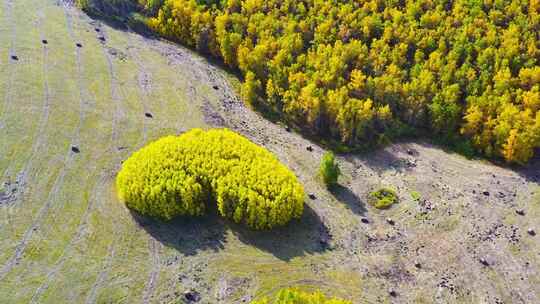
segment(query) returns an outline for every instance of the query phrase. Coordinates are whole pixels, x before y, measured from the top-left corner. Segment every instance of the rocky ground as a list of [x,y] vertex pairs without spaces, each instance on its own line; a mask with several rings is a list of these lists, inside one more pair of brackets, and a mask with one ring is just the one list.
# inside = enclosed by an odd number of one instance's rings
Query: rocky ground
[[[368,154],[338,156],[343,175],[337,188],[328,192],[316,176],[323,148],[284,127],[266,120],[239,101],[234,90],[236,79],[198,55],[174,44],[142,36],[91,19],[68,4],[47,0],[4,1],[0,11],[0,133],[0,297],[12,303],[245,303],[288,286],[316,289],[361,303],[540,303],[540,242],[535,232],[540,232],[540,160],[534,160],[526,169],[508,168],[479,160],[469,160],[422,141],[397,143]],[[271,232],[251,232],[211,215],[198,219],[179,219],[165,224],[133,214],[115,199],[114,177],[123,159],[146,143],[166,134],[177,134],[194,127],[228,127],[267,147],[298,175],[309,194],[303,219]],[[374,209],[366,202],[369,192],[382,186],[396,189],[401,202],[386,211]]]

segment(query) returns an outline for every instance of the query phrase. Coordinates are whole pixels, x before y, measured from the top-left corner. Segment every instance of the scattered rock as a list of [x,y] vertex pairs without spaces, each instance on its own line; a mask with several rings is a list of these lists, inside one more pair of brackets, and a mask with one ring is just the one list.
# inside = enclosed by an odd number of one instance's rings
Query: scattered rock
[[488,196],[490,195],[490,192],[489,191],[485,191],[484,190],[483,195]]
[[527,231],[528,234],[532,236],[535,236],[536,234],[535,230],[531,228],[530,227]]
[[288,126],[284,129],[288,132],[291,132],[291,128]]
[[151,113],[147,112],[145,113],[145,117],[149,118],[153,118],[153,115]]
[[367,224],[369,223],[369,220],[366,218],[361,218],[361,222]]
[[96,33],[97,32],[100,32],[100,29],[99,28],[95,28]]
[[395,297],[397,296],[397,292],[393,289],[389,289],[388,292],[391,297]]
[[19,58],[17,57],[19,56],[13,55],[11,57],[12,60],[18,61]]
[[395,224],[395,221],[393,219],[389,218],[386,219],[386,220],[388,224],[393,225]]
[[315,200],[316,198],[315,194],[311,193],[308,195],[311,200]]
[[188,304],[189,303],[194,303],[200,301],[200,295],[197,291],[191,290],[189,290],[184,292],[184,297]]
[[407,160],[406,159],[405,164],[408,168],[413,168],[417,166],[416,161],[417,160]]
[[48,44],[48,41],[45,39],[43,39],[42,42],[44,44]]
[[4,204],[8,204],[15,201],[17,197],[17,193],[19,190],[19,186],[21,186],[18,181],[16,181],[12,182],[8,180],[2,184],[4,185],[0,185],[0,206]]
[[80,149],[77,147],[76,146],[72,146],[71,149],[72,152],[76,153],[80,153]]
[[483,258],[480,258],[479,261],[482,265],[487,266],[489,266],[489,264],[487,260]]
[[307,146],[306,149],[307,151],[312,152],[313,151],[313,147],[311,146]]
[[223,117],[212,105],[208,100],[205,100],[201,106],[201,110],[204,116],[204,121],[209,125],[215,127],[222,127],[226,126],[227,123]]
[[407,154],[412,156],[413,154],[414,156],[414,151],[411,149],[407,149],[406,152]]
[[525,215],[525,211],[522,209],[518,209],[514,211],[516,212],[516,214],[523,216]]
[[216,85],[214,85],[213,88],[215,90],[219,90],[219,87]]
[[98,39],[103,42],[107,41],[106,40],[104,36],[99,36]]
[[82,46],[82,44],[80,43],[76,43],[76,46],[79,48],[83,47]]
[[415,262],[414,266],[419,269],[422,267],[421,263],[419,262]]

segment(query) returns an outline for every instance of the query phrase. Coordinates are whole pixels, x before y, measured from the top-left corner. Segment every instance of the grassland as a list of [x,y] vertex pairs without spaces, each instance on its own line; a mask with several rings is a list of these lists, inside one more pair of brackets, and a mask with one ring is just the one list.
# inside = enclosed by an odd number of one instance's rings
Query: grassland
[[[93,20],[68,4],[49,0],[5,0],[0,7],[0,214],[0,303],[180,303],[185,290],[193,289],[201,293],[201,303],[238,303],[274,293],[281,287],[294,286],[316,289],[360,303],[450,302],[459,303],[535,303],[540,301],[540,241],[526,232],[530,227],[540,230],[540,161],[533,161],[528,170],[503,168],[448,153],[424,143],[399,143],[367,155],[342,155],[337,158],[344,174],[337,189],[331,194],[317,178],[317,171],[324,149],[249,110],[237,99],[230,76],[189,50]],[[205,128],[226,126],[267,147],[295,172],[315,199],[307,201],[308,207],[301,221],[271,232],[251,232],[211,215],[201,220],[182,219],[164,224],[134,215],[115,199],[114,178],[123,159],[146,143],[167,134],[176,134],[195,127]],[[385,185],[396,189],[401,202],[388,210],[377,210],[365,203],[370,192]],[[398,291],[396,299],[387,295],[389,287]],[[487,267],[477,261],[482,257],[490,263]],[[525,209],[524,217],[515,213],[516,209]],[[388,225],[385,219],[392,218],[396,224]]]

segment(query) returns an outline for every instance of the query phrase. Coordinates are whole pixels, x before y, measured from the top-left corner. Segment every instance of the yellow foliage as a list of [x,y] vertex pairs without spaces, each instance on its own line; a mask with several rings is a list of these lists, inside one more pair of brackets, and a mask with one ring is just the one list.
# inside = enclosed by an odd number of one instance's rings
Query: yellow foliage
[[[316,0],[293,1],[269,0],[163,0],[148,24],[158,33],[219,57],[232,68],[240,71],[247,82],[242,91],[245,100],[273,110],[290,122],[303,127],[311,133],[329,137],[353,146],[370,146],[385,138],[402,134],[403,126],[421,130],[444,142],[453,143],[467,141],[486,156],[501,157],[511,129],[516,129],[526,148],[523,157],[540,147],[540,143],[531,135],[534,128],[533,119],[540,109],[539,94],[540,76],[538,40],[539,0],[475,1],[460,0],[441,3],[434,1],[338,1]],[[507,116],[510,105],[516,106],[512,121]]]
[[218,211],[220,215],[254,229],[266,229],[286,224],[293,218],[299,218],[303,212],[304,190],[294,174],[282,164],[273,154],[243,137],[227,129],[215,129],[207,131],[194,129],[179,136],[167,136],[152,143],[136,152],[124,162],[116,180],[117,189],[119,197],[130,208],[143,214],[168,220],[179,215],[199,216],[203,214],[207,208],[207,204],[217,202]]
[[337,298],[332,298],[326,297],[322,292],[318,291],[311,293],[301,291],[297,289],[292,288],[288,288],[280,291],[276,296],[274,300],[270,300],[266,298],[259,300],[253,301],[249,304],[352,304],[352,302],[345,300]]

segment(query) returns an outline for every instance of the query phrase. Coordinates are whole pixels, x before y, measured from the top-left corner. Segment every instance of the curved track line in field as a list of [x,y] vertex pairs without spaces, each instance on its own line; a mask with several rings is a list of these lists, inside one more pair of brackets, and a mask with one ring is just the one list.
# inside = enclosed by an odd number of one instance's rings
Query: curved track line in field
[[[86,90],[83,86],[84,80],[83,73],[83,69],[81,63],[81,51],[79,47],[75,47],[76,55],[77,78],[78,79],[77,84],[79,91],[79,101],[80,107],[79,120],[80,122],[76,131],[72,138],[72,144],[78,144],[80,141],[80,132],[86,115],[86,111],[85,107],[86,103],[89,98],[86,93]],[[73,44],[76,42],[75,35],[73,31],[72,20],[72,16],[68,12],[65,5],[62,5],[64,9],[64,13],[66,21],[66,27]]]
[[[116,255],[116,244],[118,240],[118,236],[116,236],[118,229],[116,222],[112,221],[115,236],[113,237],[113,241],[108,245],[106,259],[101,270],[98,275],[87,296],[85,303],[95,303],[98,290],[106,279],[113,261]],[[108,66],[111,88],[111,98],[115,104],[115,109],[112,120],[111,135],[111,146],[118,143],[118,130],[119,111],[121,111],[121,101],[117,91],[117,85],[113,69],[112,62],[105,48],[102,47]],[[67,1],[63,1],[62,5],[65,13],[68,26],[68,30],[72,33],[71,26],[72,17],[71,13],[72,9],[78,18],[81,13],[74,9],[72,3]],[[88,206],[83,216],[82,223],[78,228],[72,243],[76,243],[83,235],[84,228],[93,205],[93,204]],[[51,277],[58,272],[65,260],[60,260],[51,274]],[[120,156],[117,152],[117,155],[112,162],[116,163],[120,161]],[[107,176],[107,171],[105,168],[101,175],[105,177]],[[113,148],[109,153],[115,153],[116,149]],[[48,287],[47,284],[41,288],[44,289]]]
[[[191,54],[187,53],[184,49],[178,48],[176,46],[165,40],[159,39],[160,40],[151,39],[141,36],[141,39],[145,44],[149,48],[165,59],[169,60],[169,65],[181,68],[183,73],[178,73],[177,77],[173,77],[174,85],[173,89],[174,95],[178,97],[179,100],[184,100],[185,110],[187,113],[181,117],[193,117],[194,107],[190,106],[197,102],[195,88],[191,83],[191,79],[185,84],[181,82],[182,78],[180,76],[197,74],[197,69],[193,69],[195,64],[191,58]],[[186,122],[179,119],[176,129],[178,134],[182,133],[186,131],[183,125]],[[186,91],[186,95],[183,96],[179,93],[178,88],[182,88]],[[188,73],[183,69],[189,69]]]
[[35,291],[29,303],[39,303],[39,299],[42,295],[48,288],[50,283],[55,275],[59,272],[67,259],[66,253],[70,250],[83,238],[85,231],[84,231],[88,225],[88,220],[96,200],[97,200],[96,195],[99,189],[103,187],[106,181],[106,175],[102,173],[92,190],[92,193],[86,209],[80,222],[75,233],[66,246],[63,250],[61,255],[54,265],[52,269],[48,273],[45,280]]
[[[48,68],[48,48],[46,44],[42,44],[43,54],[43,101],[41,115],[39,119],[37,134],[32,145],[30,157],[28,159],[25,163],[17,178],[19,185],[23,186],[26,184],[28,177],[28,173],[32,170],[34,161],[40,150],[46,142],[46,138],[44,136],[45,129],[49,119],[50,97],[50,93],[47,74]],[[45,19],[44,8],[38,14],[37,26],[41,28],[41,24]],[[17,191],[14,203],[16,203],[22,194],[23,191]],[[42,31],[40,31],[40,39],[44,39],[45,37]]]
[[[152,265],[142,296],[142,303],[147,304],[150,302],[155,290],[160,271],[160,260],[159,251],[162,245],[152,237],[149,236],[148,244],[149,246],[149,253]],[[142,95],[139,99],[145,113],[149,110],[146,102],[148,99],[151,88],[147,87],[142,83],[140,78],[143,77],[142,81],[148,81],[150,73],[148,71],[138,53],[134,47],[128,48],[128,52],[135,62],[139,71],[137,78],[138,87]],[[147,140],[147,119],[143,118],[143,140],[142,144],[145,144]],[[133,41],[132,37],[133,33],[130,29],[127,34],[128,36],[128,43],[132,45]]]
[[148,280],[143,291],[142,299],[142,303],[146,304],[150,303],[150,301],[154,293],[156,287],[159,274],[160,270],[160,260],[159,255],[160,243],[154,239],[155,238],[150,237],[148,245],[149,245],[149,249],[152,260],[152,268],[149,275]]
[[[124,114],[122,104],[122,89],[118,85],[111,56],[104,45],[106,43],[102,43],[102,47],[108,67],[111,88],[111,98],[115,105],[115,108],[112,121],[111,142],[118,147],[119,141],[119,121]],[[112,223],[115,236],[113,241],[109,246],[107,250],[108,253],[102,269],[99,273],[97,278],[88,294],[85,303],[95,303],[98,295],[98,290],[101,288],[108,276],[114,259],[116,255],[116,245],[120,242],[123,237],[117,235],[120,230],[117,222],[113,220]],[[113,160],[113,164],[118,164],[121,159],[121,155],[116,148],[116,155]],[[105,36],[106,34],[105,29],[99,25],[101,35]],[[76,11],[76,15],[80,16],[83,13]],[[143,133],[143,138],[145,137]]]
[[128,30],[126,34],[128,38],[128,46],[126,49],[128,53],[135,63],[137,67],[138,72],[137,79],[137,86],[139,89],[140,93],[138,98],[143,109],[143,113],[141,113],[141,117],[143,122],[143,143],[146,143],[147,139],[148,120],[145,116],[149,109],[147,103],[151,89],[152,88],[147,86],[149,85],[142,82],[149,82],[151,78],[150,74],[144,64],[138,53],[135,49],[137,44],[133,42],[132,36],[133,32],[128,26]]
[[[95,196],[98,187],[103,185],[105,178],[103,172],[91,193],[91,197],[88,202],[87,207],[81,218],[75,232],[69,242],[63,250],[61,255],[53,267],[48,273],[44,282],[37,288],[32,297],[31,303],[36,303],[39,298],[48,287],[49,283],[62,267],[67,258],[65,254],[81,239],[84,233],[84,230],[88,224],[88,219],[96,199]],[[76,59],[78,82],[80,105],[80,123],[72,139],[72,143],[78,143],[83,120],[85,119],[85,109],[86,99],[89,98],[85,92],[87,91],[83,87],[84,80],[81,62],[81,53],[78,47],[76,49]],[[76,41],[72,26],[72,18],[64,6],[64,12],[66,19],[66,26],[69,34],[73,42]]]
[[[15,23],[13,19],[13,0],[5,0],[4,3],[4,11],[6,16],[5,19],[10,21],[6,23],[8,23],[11,27],[10,43],[9,52],[9,56],[14,55],[14,40],[16,36],[16,27]],[[8,86],[6,90],[3,105],[1,114],[2,114],[1,118],[4,118],[8,109],[11,99],[11,87],[13,82],[14,74],[14,70],[9,72]],[[6,59],[9,67],[13,66],[11,59],[7,58]],[[2,121],[0,121],[0,130],[3,125]]]
[[[74,154],[71,150],[71,146],[78,141],[79,134],[83,121],[80,119],[84,117],[83,112],[83,102],[81,102],[80,117],[78,124],[71,137],[71,142],[69,146],[67,154],[65,155],[62,168],[56,179],[50,192],[45,202],[40,209],[29,227],[24,234],[22,239],[18,243],[15,248],[15,253],[0,270],[0,280],[3,280],[7,274],[11,271],[14,266],[18,264],[23,257],[23,255],[32,236],[34,231],[36,231],[47,214],[51,206],[55,200],[62,185],[66,174],[69,169],[74,158]],[[47,89],[48,91],[48,84]],[[48,116],[48,109],[47,114]]]
[[[118,145],[118,127],[121,108],[121,99],[119,95],[113,64],[109,54],[106,48],[102,46],[103,53],[107,63],[110,81],[111,99],[115,106],[115,108],[112,119],[111,142],[114,145]],[[109,273],[111,266],[116,254],[116,245],[119,240],[117,225],[116,221],[112,220],[114,237],[107,250],[107,254],[105,262],[102,269],[99,273],[86,299],[85,303],[95,303],[98,292],[102,285],[105,281]],[[120,162],[120,156],[117,151],[114,161],[114,163]],[[105,32],[103,27],[99,26],[101,35],[105,36]],[[78,11],[76,16],[79,16]]]
[[64,159],[62,168],[56,179],[50,192],[45,202],[40,209],[29,227],[24,234],[22,239],[18,243],[15,248],[15,253],[0,270],[0,281],[4,279],[6,275],[10,272],[15,265],[19,264],[27,247],[29,241],[33,234],[39,227],[42,221],[58,194],[59,189],[63,184],[66,173],[70,166],[72,161],[72,154],[71,149],[69,149]]
[[[28,241],[34,232],[38,227],[38,220],[44,216],[52,202],[52,196],[56,194],[60,184],[63,183],[65,172],[64,167],[59,174],[50,193],[46,202],[39,211],[37,216],[29,228],[25,233],[22,240],[16,245],[15,253],[2,268],[0,271],[0,280],[2,280],[5,276],[22,257]],[[27,162],[22,172],[21,180],[25,182],[32,162],[42,144],[42,137],[41,135],[44,131],[49,115],[49,90],[47,76],[47,48],[44,44],[43,48],[44,64],[43,70],[44,72],[44,88],[45,94],[42,114],[40,119],[38,137],[33,145],[31,157]],[[69,155],[64,159],[64,165],[68,162]]]
[[[5,116],[9,113],[9,106],[11,103],[12,95],[12,90],[13,80],[17,70],[16,65],[12,64],[12,60],[10,58],[6,58],[8,66],[8,72],[9,74],[7,82],[7,87],[5,90],[4,98],[0,110],[0,130],[4,129],[6,120]],[[11,28],[10,42],[9,52],[8,56],[14,55],[14,40],[16,36],[16,27],[15,23],[13,19],[13,0],[5,0],[4,3],[4,15],[5,20],[10,20],[6,22]],[[3,174],[4,177],[10,170],[6,170]]]
[[107,277],[113,260],[115,256],[115,242],[113,241],[109,246],[108,251],[108,255],[104,265],[92,287],[89,293],[85,302],[87,304],[91,304],[96,303],[97,292]]
[[[118,126],[120,118],[122,115],[122,105],[120,93],[120,89],[118,85],[116,76],[114,71],[113,62],[111,56],[105,47],[102,47],[107,63],[110,80],[111,99],[113,102],[115,109],[114,109],[112,130],[111,135],[111,142],[116,143],[120,142],[119,141]],[[105,36],[106,34],[102,26],[100,29],[101,35]]]

